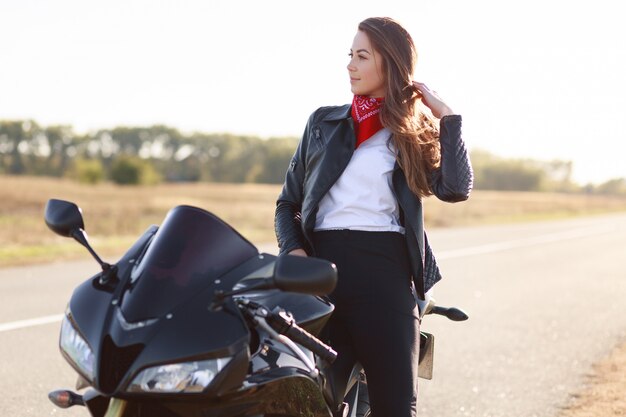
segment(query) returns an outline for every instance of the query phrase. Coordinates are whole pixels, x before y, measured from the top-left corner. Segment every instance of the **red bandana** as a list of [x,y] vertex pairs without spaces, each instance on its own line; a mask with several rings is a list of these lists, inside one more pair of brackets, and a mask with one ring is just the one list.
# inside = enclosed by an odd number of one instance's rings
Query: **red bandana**
[[354,129],[356,137],[356,149],[362,143],[383,128],[379,115],[382,103],[384,102],[384,98],[372,98],[365,96],[355,95],[353,100],[351,114],[354,121]]

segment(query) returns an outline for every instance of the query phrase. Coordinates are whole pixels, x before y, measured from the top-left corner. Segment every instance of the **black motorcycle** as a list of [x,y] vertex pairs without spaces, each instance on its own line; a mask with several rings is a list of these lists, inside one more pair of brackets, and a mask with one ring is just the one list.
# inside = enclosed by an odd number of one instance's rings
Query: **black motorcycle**
[[[91,387],[81,395],[68,390],[58,390],[48,394],[53,403],[62,408],[78,405],[86,406],[93,417],[147,416],[223,417],[234,416],[300,416],[321,417],[370,415],[365,376],[356,363],[349,380],[338,381],[330,367],[337,354],[317,337],[335,308],[324,296],[334,289],[338,277],[334,265],[321,259],[290,256],[277,256],[261,253],[234,229],[209,212],[191,206],[178,206],[171,210],[160,227],[151,226],[115,265],[101,260],[88,242],[80,209],[73,202],[49,200],[45,212],[46,225],[57,234],[73,238],[86,247],[101,266],[101,271],[76,288],[70,300],[61,327],[60,352],[79,375],[76,390]],[[423,332],[420,356],[420,376],[431,378],[433,336]],[[468,318],[461,310],[436,307],[431,303],[420,308],[426,313],[444,314],[455,321]]]

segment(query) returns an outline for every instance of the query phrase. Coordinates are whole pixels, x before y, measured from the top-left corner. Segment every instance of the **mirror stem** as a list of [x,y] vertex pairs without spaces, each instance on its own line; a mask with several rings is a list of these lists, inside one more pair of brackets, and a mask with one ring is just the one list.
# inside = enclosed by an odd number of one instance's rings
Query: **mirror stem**
[[75,229],[71,232],[71,236],[83,246],[85,247],[104,270],[106,264],[97,254],[92,248],[89,244],[86,236],[84,230],[80,229]]
[[215,302],[220,303],[226,298],[235,295],[237,295],[258,290],[262,290],[275,289],[276,287],[273,283],[272,278],[267,278],[256,284],[249,287],[241,288],[237,290],[226,291],[218,290],[214,293]]
[[79,229],[74,229],[71,233],[72,237],[88,250],[93,257],[99,264],[101,266],[102,272],[100,279],[100,283],[104,285],[108,284],[110,282],[115,282],[117,279],[117,269],[115,265],[111,265],[103,261],[92,248],[88,241],[86,234],[83,229],[77,228]]

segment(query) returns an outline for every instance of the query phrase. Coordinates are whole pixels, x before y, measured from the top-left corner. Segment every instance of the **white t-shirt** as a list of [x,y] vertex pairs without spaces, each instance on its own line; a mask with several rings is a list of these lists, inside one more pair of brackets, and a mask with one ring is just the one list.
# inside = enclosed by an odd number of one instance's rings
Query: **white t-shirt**
[[399,207],[392,189],[392,175],[395,163],[395,156],[392,144],[389,140],[391,134],[388,129],[383,128],[360,145],[354,152],[345,170],[328,192],[321,200],[316,218],[315,231],[343,229],[371,231],[391,231],[404,233],[404,229],[399,222]]

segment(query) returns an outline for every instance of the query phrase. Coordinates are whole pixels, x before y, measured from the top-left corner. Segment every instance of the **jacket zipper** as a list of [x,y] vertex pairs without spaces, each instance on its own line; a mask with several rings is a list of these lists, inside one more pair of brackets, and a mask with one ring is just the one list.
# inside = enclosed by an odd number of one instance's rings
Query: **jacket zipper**
[[[351,159],[354,152],[354,142],[352,145],[352,151],[346,161],[344,165],[338,172],[334,179],[330,182],[328,187],[319,196],[316,200],[313,206],[315,209],[315,214],[316,216],[319,208],[318,206],[321,200],[328,192],[344,172]],[[308,227],[307,227],[313,213],[309,213],[309,214],[304,220],[304,232],[305,238],[309,244],[309,245],[315,255],[315,249],[311,238],[307,235]],[[321,130],[318,125],[314,135],[316,139],[320,142]],[[347,120],[350,126],[350,131],[354,133],[354,129],[352,119],[348,118]]]

